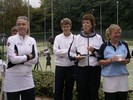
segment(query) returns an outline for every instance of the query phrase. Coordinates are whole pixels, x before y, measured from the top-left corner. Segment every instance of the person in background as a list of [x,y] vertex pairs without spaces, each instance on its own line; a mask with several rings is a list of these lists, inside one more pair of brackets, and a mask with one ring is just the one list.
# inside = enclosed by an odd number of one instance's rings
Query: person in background
[[11,30],[11,36],[16,35],[18,31],[18,30],[17,26],[14,26]]
[[77,63],[77,65],[75,73],[77,89],[77,100],[99,100],[98,93],[98,92],[100,85],[101,70],[101,66],[98,65],[97,56],[98,58],[98,52],[100,47],[103,42],[103,40],[101,36],[94,31],[95,27],[95,17],[91,14],[85,14],[82,18],[82,29],[81,33],[77,35],[71,48],[69,55],[70,60],[76,61]]
[[133,57],[133,49],[131,52],[131,56]]
[[99,64],[102,65],[102,69],[103,83],[103,89],[105,96],[105,100],[127,100],[128,90],[128,73],[129,75],[126,64],[128,64],[130,62],[130,58],[131,58],[129,50],[128,45],[125,41],[121,41],[120,39],[121,27],[115,24],[111,24],[108,29],[108,34],[110,39],[106,42],[102,44],[100,48],[98,60],[99,60]]
[[29,24],[28,19],[26,16],[20,16],[17,18],[16,25],[18,29],[18,34],[14,35],[9,37],[7,43],[7,64],[8,62],[7,68],[5,72],[5,79],[4,86],[4,90],[7,94],[7,99],[10,100],[35,100],[34,85],[32,73],[32,65],[37,63],[37,57],[38,59],[36,43],[35,39],[29,36],[28,32],[29,28]]
[[55,88],[54,95],[54,100],[72,100],[73,94],[74,78],[74,63],[69,60],[68,55],[68,50],[70,46],[70,45],[73,40],[74,35],[72,34],[70,30],[71,30],[72,24],[71,20],[69,18],[65,18],[61,20],[60,25],[63,32],[55,37],[55,39],[53,48],[55,56],[55,85],[54,90]]
[[49,66],[51,70],[51,58],[50,53],[47,53],[46,62],[46,68],[45,68],[46,70],[48,66]]

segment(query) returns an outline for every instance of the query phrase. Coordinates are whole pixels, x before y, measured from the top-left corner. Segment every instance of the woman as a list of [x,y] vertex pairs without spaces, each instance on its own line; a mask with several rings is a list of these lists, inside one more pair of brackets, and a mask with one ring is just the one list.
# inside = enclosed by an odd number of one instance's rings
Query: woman
[[[100,84],[101,67],[98,64],[97,58],[98,52],[98,51],[100,47],[103,42],[102,40],[103,40],[101,36],[95,33],[97,32],[94,31],[95,25],[95,17],[91,14],[85,14],[82,18],[82,29],[81,33],[77,35],[74,41],[69,54],[70,55],[70,59],[73,60],[78,61],[76,69],[76,76],[77,94],[77,100],[98,100],[98,92]],[[78,55],[75,54],[77,53]]]
[[9,37],[7,43],[7,53],[8,65],[5,73],[5,77],[4,90],[7,94],[7,99],[10,100],[20,100],[20,98],[21,96],[21,100],[35,100],[34,88],[34,84],[32,74],[32,65],[37,63],[37,51],[36,42],[34,38],[30,37],[28,33],[29,27],[29,23],[27,17],[23,16],[21,16],[17,18],[16,25],[18,29],[18,33],[16,35],[12,36]]
[[121,29],[118,25],[114,24],[111,24],[108,29],[108,34],[110,39],[107,42],[103,43],[101,47],[100,46],[99,57],[99,64],[102,65],[102,69],[103,83],[103,90],[105,94],[105,100],[127,100],[128,86],[128,72],[126,66],[130,61],[131,56],[130,55],[129,49],[127,43],[123,41],[120,41],[120,37]]
[[54,45],[53,48],[55,56],[55,85],[54,100],[72,100],[73,94],[74,78],[74,63],[69,60],[68,55],[68,50],[70,45],[73,40],[74,36],[71,32],[70,29],[71,31],[72,24],[71,20],[69,18],[65,18],[61,20],[60,25],[63,32],[55,37]]
[[18,31],[17,28],[17,26],[14,26],[11,30],[11,35],[16,35]]

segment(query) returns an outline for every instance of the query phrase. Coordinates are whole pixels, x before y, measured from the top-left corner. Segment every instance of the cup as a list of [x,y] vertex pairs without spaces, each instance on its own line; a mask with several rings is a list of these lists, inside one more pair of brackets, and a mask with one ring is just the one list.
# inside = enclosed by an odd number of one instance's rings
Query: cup
[[118,61],[122,61],[123,59],[122,55],[116,55],[116,56],[118,59]]

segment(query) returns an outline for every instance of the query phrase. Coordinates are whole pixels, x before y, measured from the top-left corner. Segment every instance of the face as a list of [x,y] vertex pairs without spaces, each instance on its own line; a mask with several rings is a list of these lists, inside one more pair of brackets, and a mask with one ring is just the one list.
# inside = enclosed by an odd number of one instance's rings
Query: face
[[92,24],[91,24],[90,20],[83,20],[82,23],[82,27],[84,32],[86,33],[90,33],[92,28]]
[[69,36],[70,34],[71,26],[68,24],[64,25],[61,27],[61,28],[65,36]]
[[13,30],[12,32],[11,30],[11,35],[16,35],[18,31],[17,30]]
[[115,29],[111,30],[110,36],[111,40],[115,41],[119,41],[120,35],[120,29]]
[[18,19],[16,24],[17,24],[19,34],[23,36],[25,36],[27,33],[29,28],[28,21],[23,19]]

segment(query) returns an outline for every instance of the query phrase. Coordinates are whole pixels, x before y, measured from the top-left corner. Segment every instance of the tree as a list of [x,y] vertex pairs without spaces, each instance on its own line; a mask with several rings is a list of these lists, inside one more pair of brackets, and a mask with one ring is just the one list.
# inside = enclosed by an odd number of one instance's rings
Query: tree
[[43,26],[44,22],[44,17],[42,9],[36,8],[37,9],[32,8],[31,11],[32,15],[31,13],[31,19],[30,24],[31,28],[31,32],[40,32],[41,31],[42,33],[44,26],[43,28],[44,24]]
[[3,11],[4,12],[0,13],[0,17],[3,17],[3,23],[2,21],[3,25],[3,31],[4,33],[8,33],[9,34],[10,33],[10,29],[14,26],[15,26],[16,21],[17,17],[23,15],[27,16],[27,6],[26,2],[24,2],[21,0],[5,0],[2,2],[1,3]]

